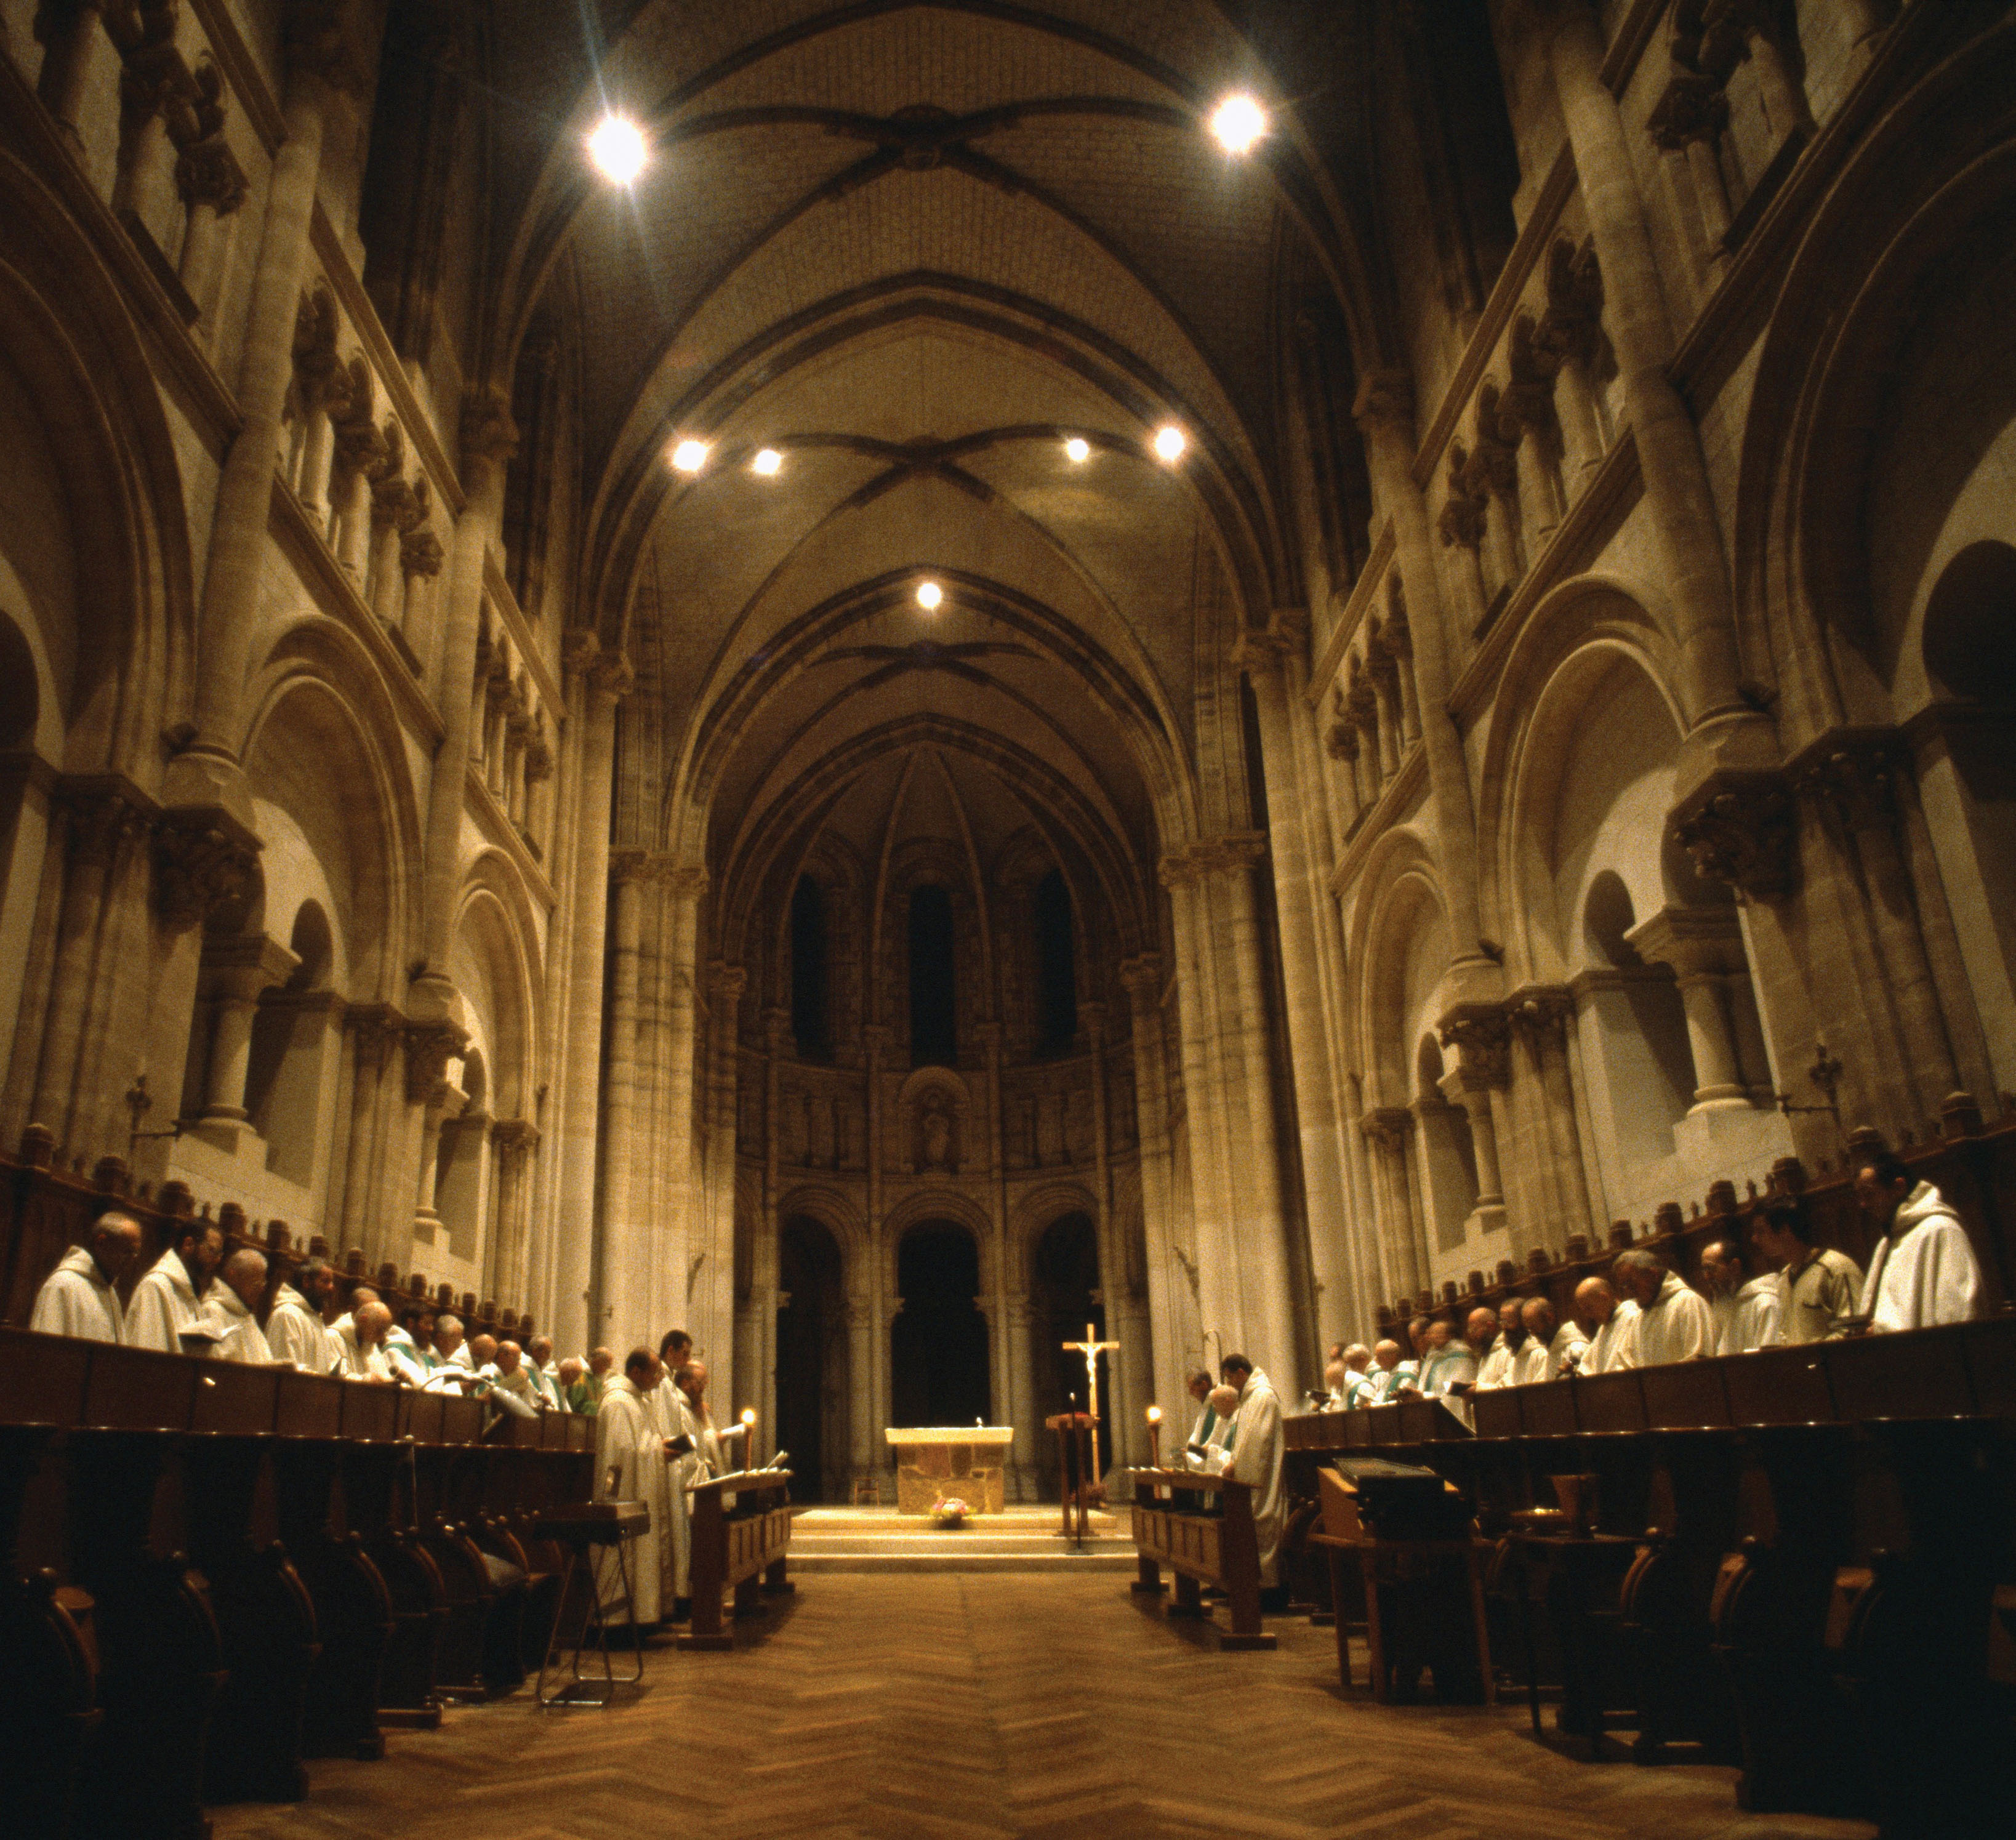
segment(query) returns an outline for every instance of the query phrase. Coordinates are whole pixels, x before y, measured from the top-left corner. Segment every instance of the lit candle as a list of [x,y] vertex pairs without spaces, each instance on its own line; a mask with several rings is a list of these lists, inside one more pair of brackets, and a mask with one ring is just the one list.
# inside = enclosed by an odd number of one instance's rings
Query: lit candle
[[1160,1469],[1161,1466],[1160,1443],[1160,1431],[1162,1415],[1159,1406],[1151,1404],[1146,1410],[1151,1449],[1151,1467]]
[[740,1421],[745,1431],[744,1469],[753,1469],[758,1467],[756,1449],[755,1427],[757,1415],[754,1408],[744,1408],[740,1415]]

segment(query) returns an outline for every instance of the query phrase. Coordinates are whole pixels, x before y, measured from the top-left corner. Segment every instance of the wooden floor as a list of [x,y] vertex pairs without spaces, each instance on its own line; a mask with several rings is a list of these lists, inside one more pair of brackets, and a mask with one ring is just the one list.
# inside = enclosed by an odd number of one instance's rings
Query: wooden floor
[[1002,1575],[808,1578],[795,1600],[739,1627],[744,1647],[733,1655],[651,1651],[642,1698],[609,1710],[539,1713],[529,1697],[451,1712],[437,1734],[393,1733],[382,1763],[318,1763],[306,1804],[216,1810],[216,1839],[613,1840],[667,1834],[691,1840],[762,1835],[1118,1840],[1221,1835],[1295,1840],[1349,1835],[1421,1840],[1593,1840],[1609,1835],[1848,1840],[1873,1831],[1850,1823],[1739,1813],[1729,1770],[1691,1766],[1589,1765],[1557,1755],[1528,1736],[1525,1710],[1375,1708],[1363,1693],[1339,1693],[1331,1632],[1283,1618],[1277,1652],[1220,1655],[1193,1632],[1135,1604],[1121,1580]]

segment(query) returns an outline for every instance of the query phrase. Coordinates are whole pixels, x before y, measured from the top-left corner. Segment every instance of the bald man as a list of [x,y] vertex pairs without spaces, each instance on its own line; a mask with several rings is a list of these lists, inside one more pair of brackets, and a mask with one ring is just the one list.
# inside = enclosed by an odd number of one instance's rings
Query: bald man
[[384,1338],[392,1323],[391,1311],[381,1302],[373,1301],[356,1307],[336,1330],[343,1348],[344,1374],[347,1377],[375,1382],[389,1382],[391,1376],[383,1347]]
[[117,1288],[139,1261],[145,1240],[141,1224],[132,1215],[108,1209],[93,1222],[82,1244],[72,1248],[38,1291],[30,1327],[36,1332],[113,1343],[122,1341],[124,1312]]
[[213,1358],[255,1364],[273,1364],[275,1357],[256,1313],[265,1287],[268,1263],[262,1252],[247,1247],[232,1252],[223,1262],[205,1306],[205,1320],[220,1335]]
[[1638,1307],[1634,1302],[1621,1301],[1608,1279],[1593,1276],[1582,1281],[1573,1296],[1575,1320],[1588,1339],[1588,1349],[1575,1370],[1585,1376],[1638,1366],[1633,1332]]

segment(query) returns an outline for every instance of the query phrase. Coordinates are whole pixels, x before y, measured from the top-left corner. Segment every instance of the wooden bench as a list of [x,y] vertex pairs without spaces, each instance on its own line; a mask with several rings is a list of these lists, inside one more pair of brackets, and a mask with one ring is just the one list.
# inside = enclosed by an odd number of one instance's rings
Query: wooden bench
[[[450,1596],[430,1550],[431,1523],[464,1532],[482,1513],[505,1518],[590,1493],[592,1460],[581,1431],[543,1429],[540,1448],[525,1449],[487,1442],[481,1405],[269,1367],[236,1365],[0,1328],[0,1618],[9,1654],[41,1657],[41,1665],[0,1671],[0,1718],[9,1754],[38,1758],[56,1776],[41,1785],[47,1831],[74,1819],[100,1831],[198,1840],[211,1800],[297,1800],[306,1793],[305,1756],[383,1755],[383,1727],[408,1718],[437,1721],[437,1669]],[[513,1644],[534,1633],[511,1626]]]
[[[1176,1617],[1209,1619],[1201,1590],[1209,1585],[1224,1590],[1230,1615],[1230,1629],[1217,1632],[1220,1650],[1272,1650],[1278,1638],[1261,1627],[1258,1550],[1250,1485],[1231,1478],[1170,1469],[1134,1469],[1132,1534],[1137,1549],[1139,1574],[1136,1590],[1161,1595],[1160,1568],[1166,1566],[1175,1575],[1175,1593],[1166,1614]],[[1177,1505],[1177,1491],[1215,1497],[1215,1511]]]
[[752,1614],[759,1608],[761,1593],[789,1594],[796,1588],[785,1576],[792,1521],[789,1499],[790,1471],[759,1471],[730,1474],[698,1485],[689,1491],[691,1624],[677,1640],[681,1650],[727,1651],[734,1647],[734,1637],[724,1622],[724,1597],[733,1589],[736,1617]]

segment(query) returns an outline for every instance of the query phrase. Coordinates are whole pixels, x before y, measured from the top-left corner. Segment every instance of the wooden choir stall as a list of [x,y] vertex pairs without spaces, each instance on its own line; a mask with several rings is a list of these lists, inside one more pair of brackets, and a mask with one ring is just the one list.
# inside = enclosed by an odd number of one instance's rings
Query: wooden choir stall
[[790,1471],[761,1470],[727,1475],[691,1489],[691,1626],[677,1640],[681,1650],[728,1651],[736,1644],[724,1617],[724,1597],[733,1591],[733,1615],[743,1618],[758,1610],[762,1595],[784,1596],[796,1590],[786,1575],[792,1518],[789,1499]]
[[1216,1586],[1226,1593],[1231,1627],[1218,1631],[1219,1647],[1224,1650],[1272,1650],[1278,1639],[1261,1626],[1258,1547],[1249,1485],[1233,1478],[1168,1469],[1132,1470],[1132,1531],[1138,1555],[1137,1593],[1161,1594],[1160,1569],[1165,1566],[1175,1574],[1175,1590],[1168,1615],[1208,1620],[1211,1611],[1203,1599],[1202,1586]]

